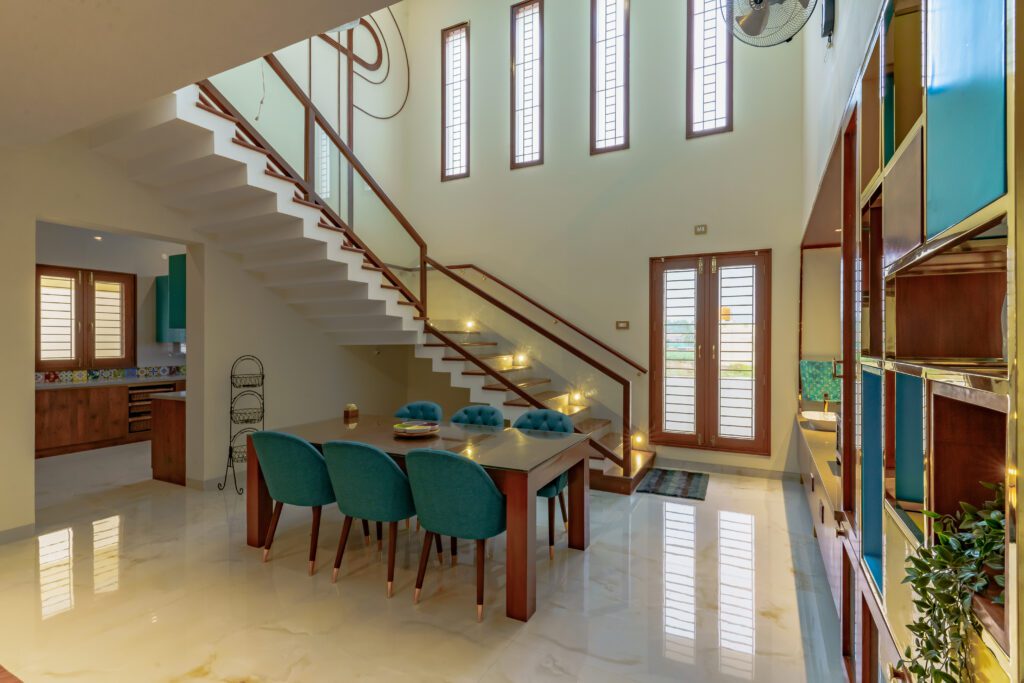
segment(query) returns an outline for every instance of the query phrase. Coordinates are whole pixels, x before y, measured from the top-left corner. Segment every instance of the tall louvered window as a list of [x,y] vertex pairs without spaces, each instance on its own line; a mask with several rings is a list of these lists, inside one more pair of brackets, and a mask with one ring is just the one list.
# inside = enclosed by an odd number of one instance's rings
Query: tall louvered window
[[651,441],[657,444],[767,454],[770,446],[770,251],[653,258],[651,264],[652,326]]
[[728,25],[722,13],[720,0],[688,0],[687,129],[687,138],[731,131],[733,126],[732,98],[733,80],[733,39]]
[[135,275],[39,265],[37,269],[37,371],[93,369],[127,367],[135,365]]
[[543,164],[543,0],[526,0],[511,7],[511,61],[512,67],[511,82],[512,168]]
[[592,38],[591,44],[591,154],[629,148],[629,0],[592,0],[591,7]]
[[443,30],[442,37],[442,180],[469,177],[469,23],[463,23]]

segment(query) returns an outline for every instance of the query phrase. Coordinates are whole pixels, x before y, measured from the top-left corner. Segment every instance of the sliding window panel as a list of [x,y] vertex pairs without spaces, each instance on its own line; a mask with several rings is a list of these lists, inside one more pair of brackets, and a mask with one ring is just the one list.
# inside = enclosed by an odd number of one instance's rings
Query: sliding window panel
[[711,426],[710,446],[719,449],[764,454],[768,454],[770,446],[770,352],[768,342],[770,325],[770,255],[767,251],[733,255],[719,255],[712,258],[707,322],[710,326],[708,338],[710,345],[711,361],[707,375],[709,398],[717,418]]
[[705,423],[706,404],[700,368],[705,351],[701,340],[703,287],[705,260],[702,256],[653,260],[651,271],[652,318],[651,361],[653,377],[651,403],[653,441],[680,446],[703,446],[706,442],[701,426]]

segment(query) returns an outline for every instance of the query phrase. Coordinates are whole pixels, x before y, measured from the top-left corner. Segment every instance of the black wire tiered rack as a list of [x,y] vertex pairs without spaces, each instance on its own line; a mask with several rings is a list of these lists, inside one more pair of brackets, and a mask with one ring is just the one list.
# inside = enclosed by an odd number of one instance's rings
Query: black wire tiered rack
[[218,490],[225,490],[229,471],[232,477],[235,491],[239,496],[245,492],[238,484],[235,465],[246,462],[247,454],[247,436],[264,428],[265,420],[264,385],[265,377],[263,364],[257,357],[250,355],[243,355],[233,363],[230,377],[231,391],[229,441],[227,460],[223,481],[217,485]]

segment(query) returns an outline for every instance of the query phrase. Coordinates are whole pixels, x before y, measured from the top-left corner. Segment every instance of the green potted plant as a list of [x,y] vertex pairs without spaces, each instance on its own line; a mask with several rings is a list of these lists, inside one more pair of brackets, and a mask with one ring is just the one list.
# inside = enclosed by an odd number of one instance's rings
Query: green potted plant
[[904,581],[913,587],[918,616],[908,627],[913,637],[913,644],[907,648],[899,665],[915,676],[917,680],[950,683],[974,680],[969,651],[971,635],[980,633],[981,626],[972,609],[975,594],[984,594],[996,604],[1003,604],[1005,536],[1004,484],[982,484],[996,495],[979,508],[961,501],[961,510],[954,515],[941,515],[927,510],[924,514],[934,520],[934,541],[931,545],[921,544],[908,559]]

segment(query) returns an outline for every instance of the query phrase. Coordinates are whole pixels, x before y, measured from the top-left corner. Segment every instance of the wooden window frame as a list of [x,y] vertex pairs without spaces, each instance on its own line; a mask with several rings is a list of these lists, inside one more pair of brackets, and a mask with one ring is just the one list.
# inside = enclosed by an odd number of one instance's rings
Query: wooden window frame
[[686,59],[686,139],[693,139],[731,132],[734,130],[734,40],[730,34],[726,50],[728,85],[726,96],[726,106],[727,124],[721,127],[703,131],[695,131],[693,127],[694,97],[693,87],[694,83],[694,68],[692,57],[695,38],[694,28],[694,0],[687,0],[687,36]]
[[[543,0],[524,0],[510,6],[510,98],[509,102],[510,120],[510,170],[542,165],[544,161],[545,136],[544,131],[544,51],[545,34],[544,25],[544,7]],[[539,115],[536,124],[540,146],[538,158],[534,161],[516,162],[516,138],[517,134],[516,117],[516,75],[515,71],[517,35],[516,26],[516,10],[533,4],[537,4],[539,19],[538,62],[539,67],[538,80],[539,101],[538,105]]]
[[[440,81],[441,95],[441,161],[440,178],[442,182],[470,177],[470,162],[471,98],[470,100],[471,84],[470,22],[464,21],[445,28],[441,30],[441,76]],[[446,48],[446,39],[448,34],[460,29],[465,29],[465,40],[466,60],[465,83],[466,116],[465,125],[465,172],[454,174],[445,173],[448,166],[446,140],[447,116],[447,93],[445,77],[447,63]]]
[[597,0],[591,0],[590,68],[590,156],[611,152],[629,149],[630,145],[630,13],[630,0],[624,0],[624,51],[623,142],[619,145],[597,148],[596,105],[596,95],[597,85],[596,81],[597,37]]
[[[650,358],[651,378],[649,383],[650,443],[656,445],[769,456],[771,448],[771,283],[771,249],[650,258]],[[735,265],[754,265],[757,269],[755,277],[757,317],[755,331],[755,387],[754,440],[718,437],[718,375],[715,361],[707,351],[698,355],[696,371],[695,416],[696,434],[688,434],[666,431],[662,397],[665,375],[663,352],[664,346],[664,273],[669,269],[697,267],[697,342],[709,350],[717,328],[718,316],[709,314],[715,307],[718,295],[717,269]]]
[[[35,337],[35,372],[99,369],[128,368],[136,366],[137,350],[136,332],[137,324],[136,308],[137,292],[137,279],[135,274],[110,271],[92,270],[37,264],[34,285],[36,314]],[[75,309],[75,318],[77,327],[74,352],[76,358],[47,361],[41,360],[41,321],[40,278],[44,275],[74,278],[77,282]],[[124,290],[124,358],[100,359],[95,358],[94,339],[93,305],[96,279],[123,284]]]

